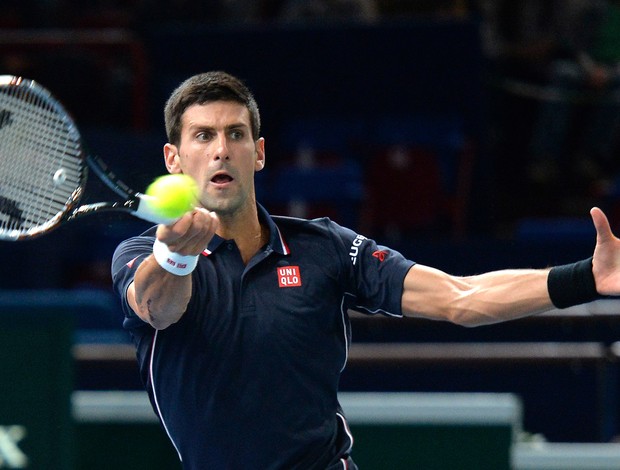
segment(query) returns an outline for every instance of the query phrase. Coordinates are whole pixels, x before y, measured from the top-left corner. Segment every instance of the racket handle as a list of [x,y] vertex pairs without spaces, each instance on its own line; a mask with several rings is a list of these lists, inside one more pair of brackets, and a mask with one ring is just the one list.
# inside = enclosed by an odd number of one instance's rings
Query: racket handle
[[155,198],[141,193],[136,193],[138,205],[133,211],[133,215],[147,221],[159,224],[170,225],[177,221],[181,217],[171,218],[164,217],[157,213],[157,209],[153,203]]

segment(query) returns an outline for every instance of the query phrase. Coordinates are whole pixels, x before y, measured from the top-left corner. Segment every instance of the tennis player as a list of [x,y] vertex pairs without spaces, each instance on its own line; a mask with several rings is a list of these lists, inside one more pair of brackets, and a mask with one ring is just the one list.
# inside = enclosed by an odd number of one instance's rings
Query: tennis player
[[197,179],[202,191],[200,206],[171,225],[159,225],[118,245],[112,267],[115,289],[122,300],[125,316],[124,325],[132,334],[143,380],[155,411],[186,469],[356,469],[351,456],[353,439],[337,398],[339,377],[346,363],[351,333],[347,309],[396,317],[417,316],[471,326],[499,322],[620,294],[620,240],[613,235],[606,217],[597,207],[590,212],[598,236],[593,258],[550,269],[507,270],[460,278],[406,259],[400,254],[327,219],[308,220],[271,216],[255,199],[254,174],[265,166],[265,140],[260,135],[259,109],[251,93],[239,79],[220,71],[190,77],[173,92],[164,109],[168,142],[164,147],[164,160],[169,173],[185,173]]

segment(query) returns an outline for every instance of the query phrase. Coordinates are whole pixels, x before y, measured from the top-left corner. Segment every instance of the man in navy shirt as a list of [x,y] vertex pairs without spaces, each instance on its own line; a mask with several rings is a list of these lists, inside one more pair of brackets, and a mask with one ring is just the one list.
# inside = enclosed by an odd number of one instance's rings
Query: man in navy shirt
[[602,295],[620,295],[620,241],[612,233],[605,215],[597,207],[590,211],[597,231],[597,244],[592,259],[544,270],[507,270],[460,278],[407,260],[400,254],[327,219],[309,220],[270,216],[255,200],[254,174],[265,166],[265,140],[260,135],[260,115],[252,94],[240,80],[223,72],[211,72],[190,77],[173,92],[164,109],[168,142],[164,147],[164,160],[169,173],[185,173],[195,178],[201,189],[199,206],[172,224],[158,226],[119,245],[112,262],[114,286],[122,300],[126,326],[135,342],[141,373],[152,404],[186,469],[356,469],[350,456],[353,440],[337,399],[339,377],[346,364],[350,337],[348,309],[397,316],[412,315],[472,326],[504,321],[594,300]]

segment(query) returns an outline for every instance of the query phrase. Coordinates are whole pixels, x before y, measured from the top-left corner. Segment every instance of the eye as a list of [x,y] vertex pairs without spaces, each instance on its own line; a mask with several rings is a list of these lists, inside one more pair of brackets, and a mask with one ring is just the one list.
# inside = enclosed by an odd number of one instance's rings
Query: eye
[[244,133],[240,130],[232,130],[230,133],[230,135],[233,140],[239,140],[243,139],[244,135]]
[[201,131],[197,133],[195,137],[197,141],[206,141],[210,140],[212,136],[210,132],[206,131]]

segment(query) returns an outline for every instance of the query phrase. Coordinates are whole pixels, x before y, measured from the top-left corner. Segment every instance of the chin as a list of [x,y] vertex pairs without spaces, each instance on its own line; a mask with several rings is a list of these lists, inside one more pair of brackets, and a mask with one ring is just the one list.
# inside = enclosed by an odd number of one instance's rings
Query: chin
[[253,198],[242,198],[236,197],[232,198],[216,197],[211,197],[203,201],[205,208],[210,211],[215,212],[219,215],[230,216],[244,212],[248,207],[257,205],[256,204],[255,200],[249,201]]
[[219,201],[215,203],[211,202],[203,206],[210,211],[215,212],[219,215],[231,215],[238,211],[238,206],[230,203],[230,201]]

